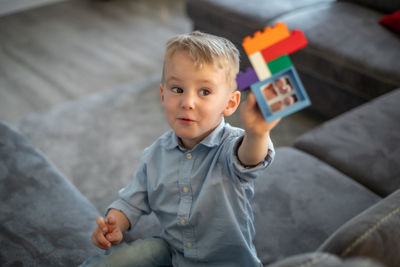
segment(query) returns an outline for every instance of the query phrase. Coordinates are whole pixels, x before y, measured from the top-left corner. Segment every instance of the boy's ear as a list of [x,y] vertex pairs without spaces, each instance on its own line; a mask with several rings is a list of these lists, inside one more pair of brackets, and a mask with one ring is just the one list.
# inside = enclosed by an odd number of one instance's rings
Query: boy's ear
[[240,103],[240,98],[241,94],[240,91],[234,91],[233,93],[232,91],[230,98],[224,111],[223,110],[223,115],[225,116],[229,116],[233,114],[236,110],[238,107]]
[[160,83],[160,91],[161,101],[163,104],[164,100],[164,89],[162,83]]

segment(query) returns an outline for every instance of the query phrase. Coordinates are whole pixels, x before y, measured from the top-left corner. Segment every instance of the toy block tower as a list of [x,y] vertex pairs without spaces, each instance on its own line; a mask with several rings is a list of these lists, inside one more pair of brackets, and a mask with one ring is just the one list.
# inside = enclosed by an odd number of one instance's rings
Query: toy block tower
[[244,38],[242,45],[246,54],[249,58],[252,67],[247,68],[245,72],[240,72],[236,78],[239,90],[244,90],[250,87],[256,98],[259,106],[265,118],[269,122],[281,117],[286,116],[310,105],[310,101],[303,87],[296,71],[288,55],[302,48],[307,45],[307,41],[304,35],[301,31],[297,30],[290,31],[284,23],[277,22],[274,27],[266,27],[263,32],[257,31],[252,37],[248,36]]

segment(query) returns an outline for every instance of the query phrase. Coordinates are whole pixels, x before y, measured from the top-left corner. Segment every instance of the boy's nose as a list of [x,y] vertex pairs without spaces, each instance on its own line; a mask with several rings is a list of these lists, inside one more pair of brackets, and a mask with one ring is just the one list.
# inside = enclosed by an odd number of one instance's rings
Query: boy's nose
[[187,93],[183,95],[181,103],[182,108],[187,109],[193,109],[195,104],[195,100],[196,98],[194,94],[192,93]]

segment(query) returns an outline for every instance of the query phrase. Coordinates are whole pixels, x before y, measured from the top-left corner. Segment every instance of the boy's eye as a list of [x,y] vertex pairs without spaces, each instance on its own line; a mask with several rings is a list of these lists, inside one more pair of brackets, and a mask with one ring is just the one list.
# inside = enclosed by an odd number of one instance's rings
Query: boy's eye
[[207,89],[201,89],[200,92],[201,97],[202,96],[206,96],[210,94],[211,92]]
[[173,87],[171,90],[172,92],[177,93],[183,93],[183,89],[182,89],[178,87]]

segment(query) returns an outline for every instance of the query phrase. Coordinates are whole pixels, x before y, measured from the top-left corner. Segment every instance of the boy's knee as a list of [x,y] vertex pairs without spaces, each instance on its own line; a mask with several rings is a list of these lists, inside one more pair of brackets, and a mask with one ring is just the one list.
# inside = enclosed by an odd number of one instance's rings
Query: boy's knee
[[117,246],[111,248],[110,250],[106,251],[104,255],[98,255],[91,258],[80,266],[119,266],[117,267],[130,266],[142,267],[151,266],[171,266],[171,255],[168,244],[163,239],[157,238],[149,238],[151,239],[137,240],[128,244],[126,243],[122,243]]
[[171,265],[171,256],[168,244],[162,239],[158,238],[148,238],[150,239],[137,240],[128,244],[124,243],[112,249],[110,257],[108,262],[117,263],[116,265],[109,265],[112,266],[135,266],[139,267],[154,266],[166,266]]
[[134,242],[130,245],[137,246],[141,252],[137,251],[142,255],[141,260],[146,263],[150,262],[156,266],[159,265],[170,265],[171,261],[171,255],[168,243],[163,240],[164,239],[158,238],[149,238],[151,239],[139,240]]

